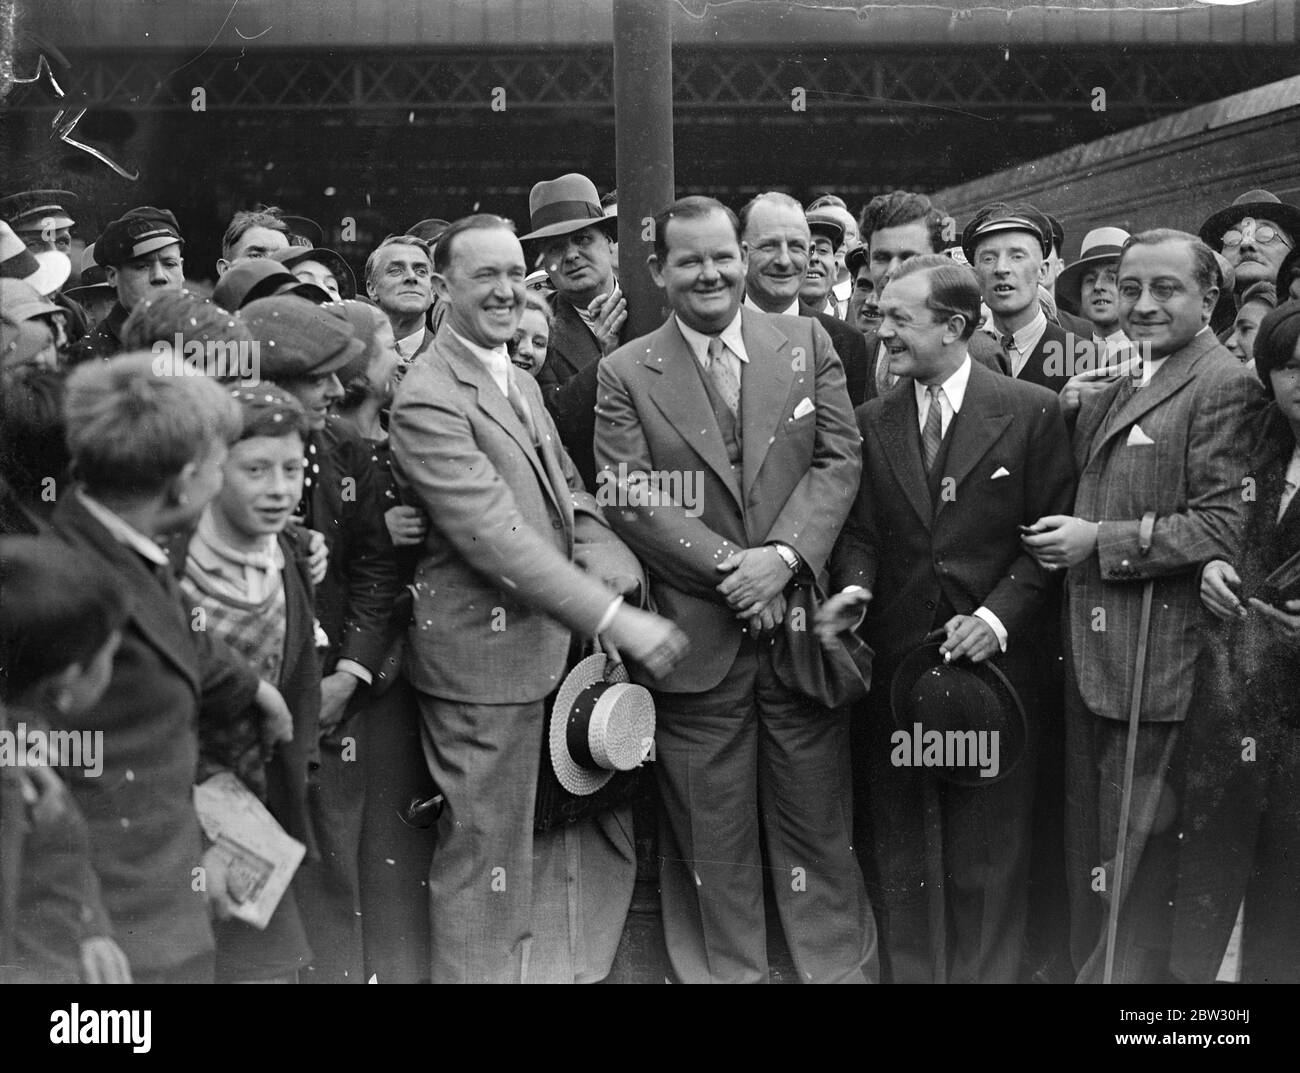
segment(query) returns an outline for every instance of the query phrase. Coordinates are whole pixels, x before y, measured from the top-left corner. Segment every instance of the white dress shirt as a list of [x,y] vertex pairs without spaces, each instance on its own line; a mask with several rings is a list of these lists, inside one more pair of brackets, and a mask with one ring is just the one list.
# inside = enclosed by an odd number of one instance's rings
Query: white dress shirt
[[396,341],[396,346],[405,364],[410,362],[424,343],[428,329],[423,324],[419,329]]
[[[1011,376],[1018,377],[1023,369],[1029,356],[1038,344],[1047,329],[1047,318],[1040,305],[1036,310],[1036,315],[1029,323],[1011,334],[1014,342],[1014,349],[1008,355],[1012,363]],[[994,326],[1000,344],[1006,332],[999,330],[995,322]]]
[[[776,315],[784,315],[797,316],[801,315],[798,297],[796,296],[789,306]],[[744,299],[744,305],[753,310],[759,312],[767,312],[753,302],[750,296],[747,293]]]
[[[741,384],[741,368],[749,361],[741,330],[742,316],[739,308],[734,318],[718,335],[727,348],[723,355],[723,360],[729,364],[737,382]],[[712,336],[704,334],[686,325],[680,318],[675,317],[678,327],[697,360],[707,375],[709,368],[708,345]]]
[[[939,400],[941,407],[941,435],[946,436],[953,417],[960,412],[969,382],[972,366],[972,361],[968,353],[959,367],[940,385],[943,393]],[[996,614],[982,606],[972,612],[973,616],[980,618],[993,630],[1002,652],[1006,651],[1008,636],[1006,629]],[[923,431],[931,403],[928,387],[914,380],[919,423],[918,430]]]

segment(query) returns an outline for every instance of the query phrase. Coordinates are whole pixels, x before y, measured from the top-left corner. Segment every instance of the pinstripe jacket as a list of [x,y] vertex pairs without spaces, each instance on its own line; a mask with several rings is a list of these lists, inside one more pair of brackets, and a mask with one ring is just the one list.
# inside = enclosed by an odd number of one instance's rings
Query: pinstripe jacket
[[[1205,613],[1198,597],[1198,568],[1212,558],[1234,559],[1244,523],[1249,420],[1262,403],[1262,388],[1256,377],[1203,328],[1183,349],[1169,356],[1147,385],[1137,390],[1128,378],[1083,401],[1075,427],[1074,448],[1080,474],[1074,514],[1100,524],[1096,552],[1069,572],[1067,611],[1075,673],[1084,702],[1100,717],[1127,720],[1133,682],[1143,582],[1155,579],[1142,710],[1143,721],[1178,722],[1187,717]],[[1144,557],[1139,550],[1139,527],[1147,511],[1156,515],[1151,547]]]

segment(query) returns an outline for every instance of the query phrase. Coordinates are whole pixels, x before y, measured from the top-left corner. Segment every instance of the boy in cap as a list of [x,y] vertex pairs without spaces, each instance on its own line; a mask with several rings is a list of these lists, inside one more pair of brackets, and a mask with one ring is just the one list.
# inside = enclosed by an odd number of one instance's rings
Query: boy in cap
[[122,329],[129,314],[144,298],[164,290],[180,290],[184,281],[182,250],[183,242],[175,216],[168,210],[145,206],[132,209],[108,225],[95,244],[95,262],[105,268],[106,281],[116,289],[117,301],[107,315],[80,341],[70,356],[71,363],[76,364],[95,358],[109,358],[122,351]]
[[364,801],[364,765],[355,761],[362,750],[370,688],[389,643],[391,609],[401,588],[393,547],[384,522],[386,499],[368,444],[330,415],[331,407],[344,395],[337,373],[365,349],[345,318],[296,296],[280,295],[251,301],[240,313],[260,346],[260,376],[283,388],[303,405],[307,415],[303,498],[298,512],[307,528],[323,533],[329,552],[327,575],[317,590],[317,613],[328,640],[321,691],[320,767],[308,797],[323,859],[318,866],[304,867],[302,905],[317,956],[306,978],[313,982],[363,982],[358,860]]

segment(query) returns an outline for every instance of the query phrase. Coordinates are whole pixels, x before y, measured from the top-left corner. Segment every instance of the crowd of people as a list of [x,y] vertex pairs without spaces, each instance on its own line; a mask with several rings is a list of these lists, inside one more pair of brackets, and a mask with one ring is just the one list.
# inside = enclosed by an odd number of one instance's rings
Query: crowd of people
[[[183,224],[168,208],[137,206],[88,236],[65,192],[34,190],[0,199],[0,979],[72,982],[592,982],[609,975],[632,901],[637,865],[631,799],[653,784],[663,945],[679,982],[767,982],[773,920],[801,982],[1300,981],[1300,396],[1300,208],[1253,189],[1209,217],[1197,234],[1096,220],[1067,264],[1062,224],[1030,203],[990,203],[960,224],[922,193],[893,190],[860,207],[762,192],[737,210],[698,195],[662,207],[641,250],[670,316],[636,338],[619,278],[618,199],[574,172],[534,186],[527,231],[494,214],[423,220],[377,244],[359,276],[312,221],[266,206],[234,213],[215,266],[187,263]],[[302,854],[277,902],[265,894],[280,865],[239,856],[202,802],[233,784],[242,816],[265,813]],[[650,703],[653,737],[626,739]]]

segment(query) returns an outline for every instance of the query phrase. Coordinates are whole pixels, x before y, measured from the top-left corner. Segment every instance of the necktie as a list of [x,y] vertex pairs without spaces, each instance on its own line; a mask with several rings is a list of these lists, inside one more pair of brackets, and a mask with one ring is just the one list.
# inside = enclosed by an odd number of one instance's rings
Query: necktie
[[528,432],[534,445],[540,445],[538,431],[528,404],[517,384],[515,371],[512,367],[507,373],[507,397],[521,423]]
[[882,344],[879,350],[875,371],[877,394],[882,396],[891,389],[897,381],[897,377],[893,376],[889,370],[889,364],[888,353]]
[[721,397],[734,417],[738,414],[740,395],[740,383],[724,356],[727,348],[720,337],[712,336],[708,342],[709,374]]
[[931,386],[926,389],[929,396],[929,408],[922,434],[925,469],[927,474],[931,471],[942,441],[942,412],[940,400],[944,397],[942,386]]

